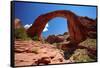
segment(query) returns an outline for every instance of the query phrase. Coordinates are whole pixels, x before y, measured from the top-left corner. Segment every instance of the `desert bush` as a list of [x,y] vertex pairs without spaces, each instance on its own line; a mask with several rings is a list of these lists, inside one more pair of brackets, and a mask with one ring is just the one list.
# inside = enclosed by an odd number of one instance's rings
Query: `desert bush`
[[96,45],[96,39],[92,39],[88,38],[86,40],[79,44],[88,45]]
[[32,36],[32,40],[37,41],[39,40],[38,35],[36,33],[33,38]]
[[15,34],[15,38],[18,39],[25,40],[29,40],[30,39],[27,34],[24,28],[23,27],[15,29],[15,33],[13,34]]
[[88,56],[88,51],[85,49],[77,49],[74,53],[70,58],[72,60],[74,60],[74,62],[86,62],[95,61]]
[[92,49],[96,49],[96,39],[92,39],[88,38],[87,39],[79,44],[81,46],[87,47]]

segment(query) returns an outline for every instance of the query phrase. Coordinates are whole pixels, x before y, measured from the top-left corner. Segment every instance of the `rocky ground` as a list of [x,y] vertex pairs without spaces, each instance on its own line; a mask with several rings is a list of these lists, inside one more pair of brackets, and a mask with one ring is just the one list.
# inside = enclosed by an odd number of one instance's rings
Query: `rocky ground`
[[[97,36],[96,29],[96,25],[94,21],[86,17],[84,17],[86,18],[80,17],[83,18],[82,21],[86,21],[86,24],[83,24],[84,26],[90,30],[90,27],[92,30],[92,32],[89,31],[87,36],[87,39],[83,41],[78,44],[73,45],[70,39],[70,34],[67,32],[63,33],[65,34],[55,35],[50,35],[45,39],[40,41],[36,41],[38,40],[38,36],[37,35],[32,38],[33,37],[28,37],[26,30],[22,25],[20,19],[16,19],[14,23],[15,23],[15,43],[14,47],[15,53],[14,52],[15,57],[14,58],[15,62],[15,66],[25,66],[30,65],[28,66],[33,65],[42,65],[55,64],[68,63],[85,62],[92,62],[97,61],[97,49],[96,42]],[[91,23],[91,21],[92,22],[92,26]],[[79,37],[78,34],[77,37]],[[22,40],[17,40],[20,39]],[[34,31],[33,29],[32,31]],[[73,33],[72,31],[71,33]],[[91,24],[91,27],[90,26]],[[84,35],[84,32],[83,33]]]
[[47,64],[45,65],[49,64],[53,64],[68,63],[73,63],[73,61],[69,60],[65,60],[64,58],[63,51],[60,50],[56,48],[57,47],[50,44],[44,44],[38,41],[34,41],[30,40],[31,41],[15,41],[15,65],[17,66],[32,65],[43,65]]
[[[97,60],[93,60],[89,54],[90,53],[87,48],[78,48],[74,50],[74,51],[73,53],[71,49],[73,48],[64,47],[62,47],[62,49],[59,49],[56,44],[56,47],[54,44],[44,43],[43,42],[30,40],[26,41],[16,40],[15,43],[15,65],[18,66],[33,65],[42,65],[55,64],[68,63],[83,62],[95,61]],[[83,45],[87,43],[84,43],[85,41],[81,43],[80,44],[81,47]],[[93,45],[92,46],[91,48],[96,49],[95,48],[95,46]],[[95,59],[93,55],[91,56]],[[63,48],[65,48],[65,50],[63,50]],[[92,47],[94,46],[94,48]],[[92,41],[93,43],[93,40]]]

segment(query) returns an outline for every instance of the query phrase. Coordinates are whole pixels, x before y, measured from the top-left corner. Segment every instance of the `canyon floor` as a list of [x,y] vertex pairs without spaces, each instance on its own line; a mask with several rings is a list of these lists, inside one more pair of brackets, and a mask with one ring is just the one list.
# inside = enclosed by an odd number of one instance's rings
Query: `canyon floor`
[[[96,61],[96,56],[94,55],[93,54],[96,54],[94,52],[96,50],[96,46],[94,46],[94,45],[90,47],[91,46],[89,46],[79,47],[82,46],[83,43],[84,45],[84,42],[79,44],[81,45],[75,49],[74,50],[72,53],[73,47],[72,49],[68,47],[68,49],[66,46],[65,50],[59,49],[57,46],[57,45],[46,43],[45,43],[38,41],[29,40],[25,41],[17,40],[15,42],[15,59],[14,57],[15,62],[15,66],[21,66],[36,65],[42,65],[55,64],[68,63],[83,62],[87,62]],[[88,45],[90,44],[85,44]],[[92,52],[90,51],[94,51],[93,52]],[[94,53],[92,54],[90,53]]]

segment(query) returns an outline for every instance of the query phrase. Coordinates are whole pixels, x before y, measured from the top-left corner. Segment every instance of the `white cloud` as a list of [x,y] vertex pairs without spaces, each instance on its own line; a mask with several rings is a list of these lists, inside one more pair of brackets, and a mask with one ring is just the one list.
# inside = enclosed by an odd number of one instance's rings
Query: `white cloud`
[[23,27],[26,29],[27,29],[33,25],[31,24],[27,24]]
[[[43,30],[43,32],[47,32],[48,30],[48,26],[49,28],[48,22]],[[23,27],[26,29],[27,29],[33,25],[31,24],[27,24]]]
[[43,30],[43,32],[47,32],[48,30],[48,26],[49,28],[48,22]]

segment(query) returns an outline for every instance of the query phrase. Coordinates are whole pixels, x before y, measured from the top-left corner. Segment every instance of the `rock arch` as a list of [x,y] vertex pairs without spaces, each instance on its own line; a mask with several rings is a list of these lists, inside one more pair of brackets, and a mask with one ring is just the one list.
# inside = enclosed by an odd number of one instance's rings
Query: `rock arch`
[[86,29],[87,26],[83,24],[86,23],[94,22],[95,21],[85,17],[82,17],[78,16],[72,12],[68,10],[58,10],[56,11],[50,12],[39,16],[35,21],[33,25],[27,30],[28,35],[31,37],[34,37],[32,36],[36,35],[40,38],[38,39],[41,40],[41,34],[43,30],[45,27],[45,26],[49,20],[50,20],[56,17],[63,17],[67,19],[68,23],[68,27],[71,41],[76,44],[86,39],[87,35],[87,27]]

